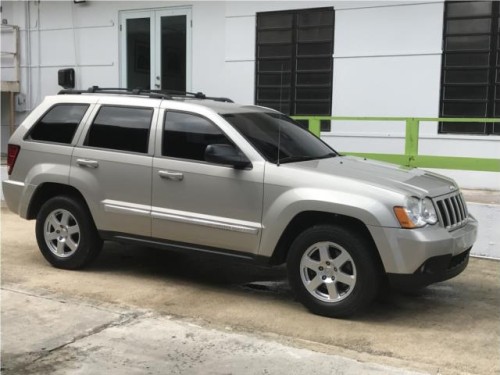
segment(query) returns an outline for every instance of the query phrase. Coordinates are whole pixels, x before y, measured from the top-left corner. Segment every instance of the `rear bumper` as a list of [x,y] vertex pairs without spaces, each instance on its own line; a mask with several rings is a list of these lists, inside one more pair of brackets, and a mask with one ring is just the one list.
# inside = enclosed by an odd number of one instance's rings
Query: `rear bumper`
[[433,257],[427,260],[412,274],[397,274],[391,273],[387,274],[391,286],[397,289],[408,290],[421,288],[433,283],[443,281],[454,277],[464,271],[468,264],[470,249],[460,254],[453,256],[451,254]]
[[19,207],[23,190],[24,190],[24,183],[10,180],[3,180],[2,183],[2,189],[5,199],[5,201],[9,209],[14,212],[19,214]]
[[33,194],[37,186],[26,184],[22,182],[11,180],[3,180],[2,183],[2,189],[7,207],[12,211],[18,214],[23,218],[27,218],[28,205]]

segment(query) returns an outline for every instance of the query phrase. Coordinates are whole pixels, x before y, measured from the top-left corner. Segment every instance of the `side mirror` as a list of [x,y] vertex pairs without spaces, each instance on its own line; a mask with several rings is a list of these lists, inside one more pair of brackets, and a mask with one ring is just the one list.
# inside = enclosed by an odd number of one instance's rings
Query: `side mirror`
[[206,146],[204,157],[205,157],[205,161],[218,164],[224,164],[233,166],[236,169],[244,169],[251,166],[251,162],[238,150],[234,146],[226,144],[214,144]]
[[71,68],[69,69],[62,69],[58,71],[58,85],[62,86],[65,89],[71,89],[75,88],[75,70]]

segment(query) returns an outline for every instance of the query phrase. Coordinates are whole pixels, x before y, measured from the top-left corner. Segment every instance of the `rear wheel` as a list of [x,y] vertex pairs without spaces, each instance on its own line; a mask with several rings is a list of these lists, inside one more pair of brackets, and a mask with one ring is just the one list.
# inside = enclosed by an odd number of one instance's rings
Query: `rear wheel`
[[98,235],[90,213],[87,208],[79,201],[70,197],[62,196],[52,198],[45,203],[41,208],[37,216],[36,229],[36,234],[38,245],[44,257],[55,267],[69,269],[76,269],[84,267],[92,261],[99,253],[102,247],[102,242]]
[[346,317],[359,311],[368,305],[376,296],[380,282],[379,263],[368,241],[357,233],[352,232],[340,226],[328,225],[319,225],[307,229],[298,236],[291,246],[287,261],[288,274],[291,285],[301,303],[314,313],[331,317]]

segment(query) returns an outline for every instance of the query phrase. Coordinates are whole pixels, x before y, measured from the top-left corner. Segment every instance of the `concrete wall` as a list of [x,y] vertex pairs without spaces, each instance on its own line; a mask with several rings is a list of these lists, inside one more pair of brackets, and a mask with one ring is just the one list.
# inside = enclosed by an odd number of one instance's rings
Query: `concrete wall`
[[[228,96],[241,103],[253,103],[255,70],[255,31],[256,13],[265,11],[335,6],[334,74],[333,91],[333,114],[340,116],[421,116],[438,117],[439,103],[443,18],[443,1],[412,2],[282,1],[256,2],[170,2],[138,1],[132,2],[90,1],[82,6],[69,2],[2,2],[4,9],[2,17],[21,27],[22,75],[22,91],[28,95],[28,110],[37,105],[45,95],[57,93],[57,70],[67,67],[76,67],[77,86],[84,88],[94,85],[105,86],[120,86],[120,58],[119,13],[125,10],[189,6],[193,10],[191,90],[204,92],[217,96]],[[404,123],[356,123],[339,121],[333,123],[331,132],[323,134],[323,138],[338,150],[364,152],[403,153],[404,147]],[[500,136],[450,136],[437,134],[437,123],[422,124],[420,146],[421,154],[500,158]],[[458,180],[462,187],[500,190],[500,173],[442,171]],[[3,133],[2,146],[7,142]],[[24,117],[19,114],[18,124]]]

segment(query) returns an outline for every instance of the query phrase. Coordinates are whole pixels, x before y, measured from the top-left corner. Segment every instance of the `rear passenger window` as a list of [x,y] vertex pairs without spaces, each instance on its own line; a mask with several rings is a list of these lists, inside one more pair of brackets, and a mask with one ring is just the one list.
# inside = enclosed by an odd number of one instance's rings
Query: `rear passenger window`
[[142,153],[147,153],[150,128],[153,112],[153,108],[122,107],[112,106],[102,106],[89,130],[87,137],[84,144],[88,146],[102,148]]
[[39,141],[53,142],[57,143],[70,144],[78,126],[87,110],[89,106],[88,104],[62,104],[52,107],[35,125],[29,135],[29,139]]
[[199,116],[186,113],[174,112],[167,112],[165,117],[163,138],[162,151],[162,155],[171,157],[195,160],[204,161],[204,155],[206,147],[211,144],[232,144],[218,127],[205,118]]

